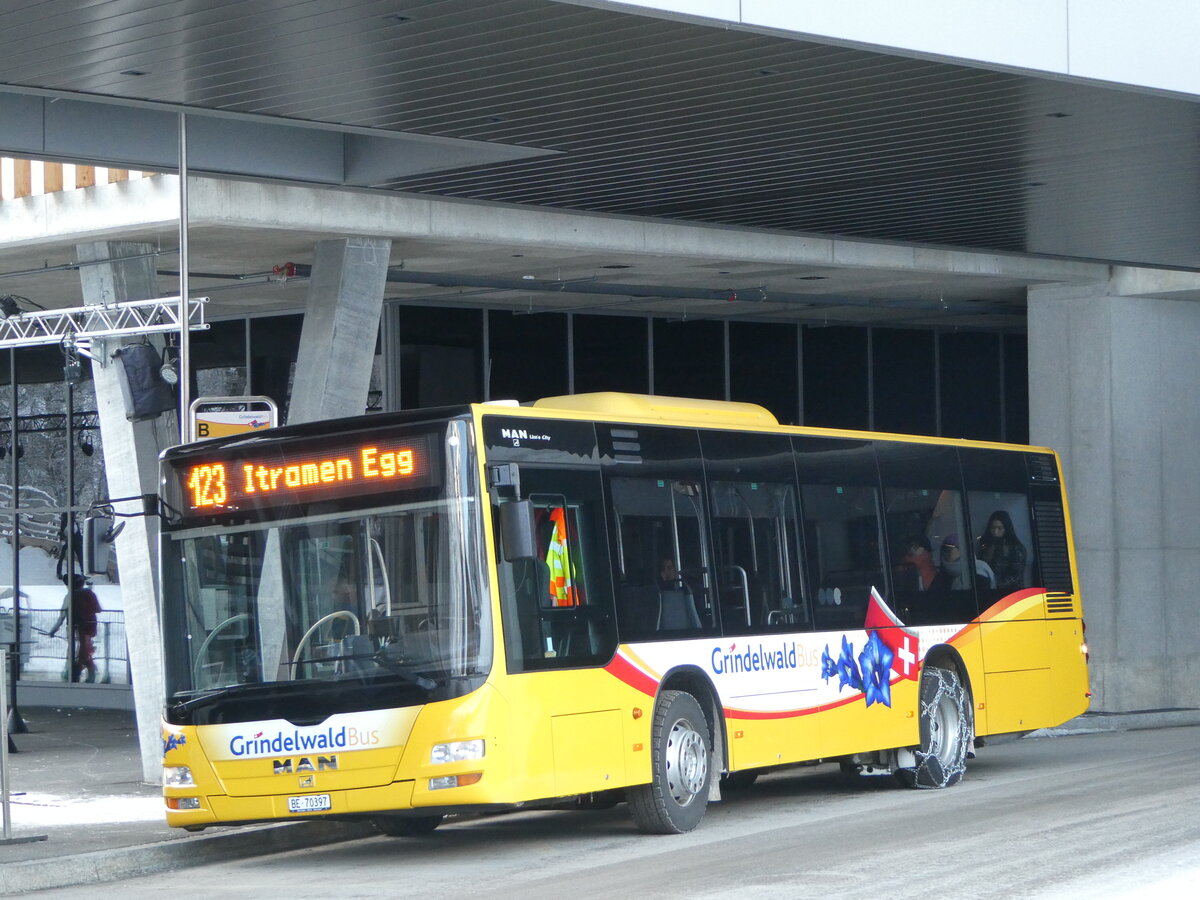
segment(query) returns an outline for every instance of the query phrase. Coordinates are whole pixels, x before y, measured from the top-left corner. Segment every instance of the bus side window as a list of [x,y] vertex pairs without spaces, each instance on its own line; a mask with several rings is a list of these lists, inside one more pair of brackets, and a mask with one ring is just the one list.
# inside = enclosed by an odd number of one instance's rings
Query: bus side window
[[1027,471],[1022,455],[989,450],[964,448],[961,452],[967,495],[969,540],[975,557],[988,567],[992,584],[982,593],[981,606],[985,608],[1017,590],[1037,585],[1039,577],[1035,556]]
[[813,606],[816,627],[821,630],[838,630],[862,627],[873,587],[882,593],[886,588],[884,538],[880,512],[878,471],[872,442],[804,436],[792,438],[800,487],[808,587]]
[[593,665],[607,661],[615,650],[613,603],[607,580],[604,518],[601,511],[599,475],[594,472],[521,468],[522,486],[533,506],[535,529],[535,557],[498,562],[507,663],[511,672]]
[[736,634],[767,630],[789,631],[805,626],[807,617],[801,599],[801,586],[798,571],[798,532],[794,487],[789,484],[714,481],[710,483],[714,543],[718,562],[717,586],[724,634]]
[[971,572],[970,546],[966,534],[961,492],[934,488],[889,488],[884,493],[888,539],[893,558],[894,610],[903,622],[911,625],[965,623],[976,617],[975,578]]
[[613,478],[609,481],[613,499],[617,547],[614,560],[618,578],[618,611],[623,640],[653,640],[665,632],[674,637],[707,629],[713,618],[705,589],[707,569],[702,539],[702,499],[698,483],[689,479]]

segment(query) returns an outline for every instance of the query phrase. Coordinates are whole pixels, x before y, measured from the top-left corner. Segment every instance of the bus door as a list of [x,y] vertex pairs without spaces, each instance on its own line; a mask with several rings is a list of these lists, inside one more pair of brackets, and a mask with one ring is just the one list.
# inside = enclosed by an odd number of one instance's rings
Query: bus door
[[[527,723],[520,739],[526,742],[514,755],[524,760],[525,793],[552,796],[599,791],[625,780],[628,716],[621,714],[624,685],[599,670],[613,658],[616,646],[612,593],[608,577],[606,531],[599,474],[593,469],[545,468],[522,463],[519,467],[519,497],[496,497],[500,552],[497,569],[507,671],[511,676],[498,687]],[[507,531],[504,524],[511,516],[514,520],[524,516],[529,546],[508,546],[518,535]],[[504,509],[505,504],[517,504],[515,514]]]

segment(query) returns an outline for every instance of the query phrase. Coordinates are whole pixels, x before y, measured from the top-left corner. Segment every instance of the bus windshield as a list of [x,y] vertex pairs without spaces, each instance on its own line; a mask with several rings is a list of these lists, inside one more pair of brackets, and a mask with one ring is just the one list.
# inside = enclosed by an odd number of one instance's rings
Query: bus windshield
[[454,491],[459,494],[373,508],[311,515],[298,519],[180,530],[163,540],[168,704],[183,712],[223,702],[228,717],[230,698],[275,697],[323,696],[327,703],[370,708],[424,701],[463,692],[467,682],[485,677],[491,661],[490,627],[477,495]]

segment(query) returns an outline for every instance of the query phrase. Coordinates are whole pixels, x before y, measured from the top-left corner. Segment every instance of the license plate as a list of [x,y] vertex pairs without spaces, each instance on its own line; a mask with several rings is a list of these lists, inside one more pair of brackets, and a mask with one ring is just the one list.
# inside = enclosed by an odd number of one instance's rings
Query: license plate
[[331,795],[327,794],[295,796],[288,798],[288,808],[290,813],[304,813],[331,810]]

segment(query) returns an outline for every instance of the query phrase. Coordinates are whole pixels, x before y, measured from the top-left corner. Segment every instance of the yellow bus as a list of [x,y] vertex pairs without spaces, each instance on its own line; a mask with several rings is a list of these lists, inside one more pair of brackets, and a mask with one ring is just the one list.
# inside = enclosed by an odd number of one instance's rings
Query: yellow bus
[[369,416],[211,440],[166,451],[162,461],[161,579],[167,690],[163,729],[165,798],[169,825],[184,827],[321,817],[370,819],[387,835],[427,833],[449,814],[627,804],[637,828],[650,833],[682,833],[697,826],[709,801],[773,768],[817,761],[927,789],[954,785],[986,736],[1056,726],[1088,707],[1087,656],[1061,466],[1051,449],[778,425],[766,410],[751,404],[607,393]]

